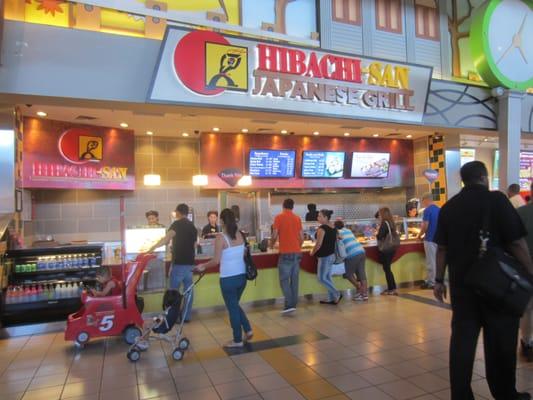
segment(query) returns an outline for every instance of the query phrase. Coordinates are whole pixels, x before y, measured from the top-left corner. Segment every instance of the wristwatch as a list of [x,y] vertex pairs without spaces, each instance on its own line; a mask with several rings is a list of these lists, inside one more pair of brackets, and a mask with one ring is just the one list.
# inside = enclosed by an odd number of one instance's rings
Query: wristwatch
[[439,284],[444,284],[444,279],[442,278],[435,278],[435,282]]

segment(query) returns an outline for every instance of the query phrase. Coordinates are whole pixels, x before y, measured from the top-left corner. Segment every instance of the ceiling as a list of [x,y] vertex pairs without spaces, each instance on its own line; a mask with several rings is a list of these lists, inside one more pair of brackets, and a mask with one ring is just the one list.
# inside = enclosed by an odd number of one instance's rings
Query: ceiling
[[215,127],[222,132],[238,133],[247,128],[249,134],[280,134],[284,129],[288,134],[311,135],[316,131],[325,136],[342,136],[346,133],[354,137],[371,137],[375,134],[385,138],[417,138],[430,135],[434,132],[425,127],[356,120],[323,118],[270,113],[171,106],[138,105],[127,108],[120,107],[114,108],[97,106],[69,107],[62,105],[42,103],[36,104],[23,104],[19,106],[24,116],[38,117],[36,112],[43,111],[47,113],[46,118],[56,120],[78,123],[119,128],[121,123],[128,123],[128,129],[133,129],[136,135],[145,135],[148,130],[159,136],[180,136],[186,132],[191,139],[203,132],[212,132]]

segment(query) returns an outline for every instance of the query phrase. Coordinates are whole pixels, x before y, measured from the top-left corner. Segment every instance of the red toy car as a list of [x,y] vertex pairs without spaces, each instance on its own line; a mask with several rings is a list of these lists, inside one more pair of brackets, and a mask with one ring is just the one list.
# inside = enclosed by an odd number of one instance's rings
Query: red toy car
[[65,332],[65,340],[75,341],[76,345],[82,347],[92,338],[123,335],[127,344],[134,344],[136,337],[141,335],[143,326],[142,307],[137,304],[137,286],[146,266],[156,256],[149,254],[141,254],[133,261],[127,263],[125,272],[126,278],[122,295],[99,297],[92,297],[85,291],[81,294],[82,307],[79,311],[68,316],[67,324]]

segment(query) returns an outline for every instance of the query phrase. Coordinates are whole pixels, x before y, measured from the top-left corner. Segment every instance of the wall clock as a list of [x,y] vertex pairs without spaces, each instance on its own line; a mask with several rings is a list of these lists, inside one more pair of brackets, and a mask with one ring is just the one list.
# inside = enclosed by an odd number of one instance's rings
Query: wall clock
[[470,43],[474,64],[478,72],[487,84],[493,87],[501,86],[511,89],[524,90],[533,87],[533,0],[488,0],[480,7],[474,11],[470,33]]

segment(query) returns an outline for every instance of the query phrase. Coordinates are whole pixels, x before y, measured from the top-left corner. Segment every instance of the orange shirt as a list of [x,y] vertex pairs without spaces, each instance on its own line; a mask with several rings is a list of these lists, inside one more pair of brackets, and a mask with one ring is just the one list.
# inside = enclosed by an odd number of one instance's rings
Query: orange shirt
[[284,254],[289,253],[297,253],[301,252],[300,234],[302,227],[301,219],[290,210],[284,210],[281,214],[277,215],[274,221],[273,228],[278,231],[279,239],[279,252]]

